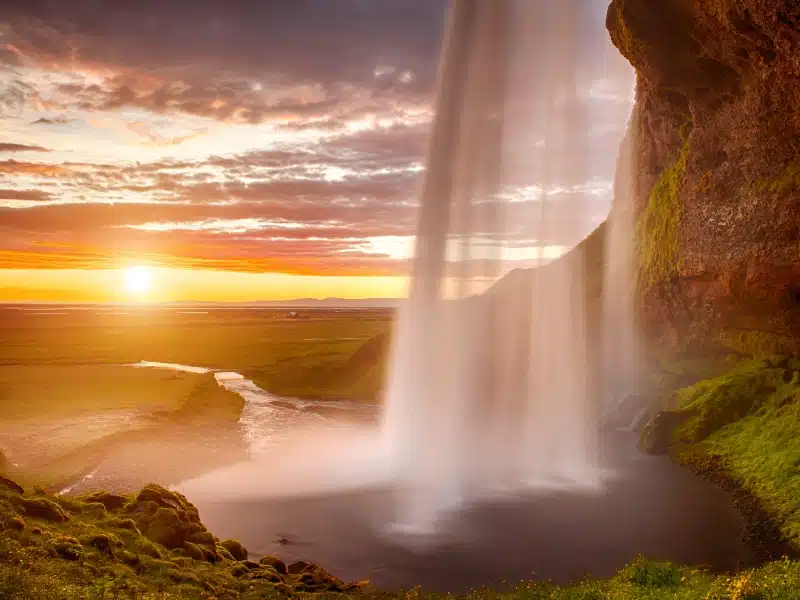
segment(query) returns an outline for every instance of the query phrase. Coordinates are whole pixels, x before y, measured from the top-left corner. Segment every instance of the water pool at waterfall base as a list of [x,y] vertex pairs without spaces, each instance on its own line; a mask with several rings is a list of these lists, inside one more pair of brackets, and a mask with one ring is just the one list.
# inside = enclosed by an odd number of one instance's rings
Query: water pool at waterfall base
[[[530,580],[564,583],[581,579],[584,575],[609,576],[639,556],[726,571],[748,563],[752,557],[743,541],[743,524],[729,496],[722,490],[679,468],[667,459],[638,454],[631,434],[616,431],[602,436],[602,455],[615,476],[606,479],[600,490],[580,491],[571,486],[521,489],[483,498],[441,515],[434,533],[426,535],[392,529],[396,502],[405,498],[389,481],[363,471],[359,479],[357,461],[328,472],[329,463],[321,455],[312,467],[295,462],[289,453],[264,454],[260,459],[184,482],[179,488],[197,505],[205,523],[216,535],[240,540],[254,558],[275,553],[287,561],[302,560],[318,563],[345,580],[368,579],[381,589],[409,589],[419,585],[430,591],[455,592],[485,585],[495,587]],[[298,482],[306,482],[282,495],[267,482],[281,481],[290,471]],[[351,486],[325,485],[342,479],[349,471]],[[251,492],[239,494],[235,482]],[[257,486],[264,490],[262,494],[251,493]]]

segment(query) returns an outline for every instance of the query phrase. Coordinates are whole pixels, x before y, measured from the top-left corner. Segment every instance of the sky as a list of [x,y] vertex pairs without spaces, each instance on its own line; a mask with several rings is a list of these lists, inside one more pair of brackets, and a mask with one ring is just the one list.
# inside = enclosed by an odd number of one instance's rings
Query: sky
[[[5,0],[0,15],[0,301],[90,301],[266,300],[305,297],[395,297],[404,295],[418,210],[417,191],[424,173],[440,44],[447,12],[446,0],[191,0],[120,2],[113,0]],[[622,61],[604,48],[588,54],[594,78],[585,80],[585,98],[595,116],[585,137],[595,157],[583,182],[556,182],[565,201],[554,203],[556,228],[543,243],[554,256],[578,242],[603,220],[608,211],[616,150],[630,110],[632,82]],[[131,285],[131,273],[147,271],[147,285]],[[602,32],[603,2],[596,3],[596,31]]]

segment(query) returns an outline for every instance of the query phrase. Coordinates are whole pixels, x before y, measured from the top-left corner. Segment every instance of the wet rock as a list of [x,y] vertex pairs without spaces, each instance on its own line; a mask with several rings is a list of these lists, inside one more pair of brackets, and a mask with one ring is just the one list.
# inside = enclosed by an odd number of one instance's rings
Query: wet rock
[[263,566],[261,564],[254,561],[246,560],[245,560],[240,563],[250,570],[254,570],[259,569]]
[[234,559],[241,561],[247,560],[248,556],[248,552],[241,543],[235,540],[228,539],[220,542],[220,545],[227,550]]
[[648,454],[657,455],[662,455],[668,452],[673,440],[673,435],[676,429],[695,414],[690,411],[661,411],[655,416],[651,422],[646,425],[641,436],[638,446],[641,451]]
[[644,335],[662,350],[732,351],[744,355],[763,356],[800,353],[800,267],[797,250],[800,228],[797,195],[800,185],[800,163],[797,144],[800,134],[800,38],[797,27],[800,5],[796,0],[740,0],[736,2],[681,0],[612,0],[606,22],[613,43],[637,70],[636,103],[626,137],[636,159],[632,180],[624,185],[633,193],[633,208],[638,217],[636,258],[640,270],[639,315]]
[[20,495],[24,494],[24,488],[15,482],[10,479],[0,475],[0,489],[3,489],[20,494]]

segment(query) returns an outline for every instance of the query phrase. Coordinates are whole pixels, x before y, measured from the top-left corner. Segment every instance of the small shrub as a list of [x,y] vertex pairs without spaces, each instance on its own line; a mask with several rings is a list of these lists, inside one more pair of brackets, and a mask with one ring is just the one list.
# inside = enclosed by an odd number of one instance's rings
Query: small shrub
[[629,581],[635,585],[646,588],[653,588],[676,587],[681,583],[682,574],[681,570],[670,564],[666,563],[640,563],[633,566],[630,574]]

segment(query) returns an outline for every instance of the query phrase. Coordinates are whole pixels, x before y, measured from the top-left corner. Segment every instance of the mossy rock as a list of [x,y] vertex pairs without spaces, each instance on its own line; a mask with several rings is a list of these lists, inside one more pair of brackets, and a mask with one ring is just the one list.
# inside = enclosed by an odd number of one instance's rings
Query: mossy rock
[[236,561],[233,557],[225,548],[221,546],[217,546],[216,549],[217,554],[224,560],[231,561]]
[[105,505],[101,503],[97,502],[88,502],[81,506],[80,512],[85,515],[95,519],[104,519],[107,515],[107,511]]
[[123,543],[118,538],[112,534],[106,533],[101,533],[97,534],[91,534],[81,538],[81,543],[85,546],[89,546],[95,548],[101,552],[109,555],[113,555],[113,549],[123,547]]
[[101,503],[107,511],[113,512],[122,508],[129,500],[127,497],[120,495],[110,493],[103,491],[95,492],[82,497],[83,500],[88,503]]
[[231,575],[236,578],[240,578],[249,575],[250,571],[246,566],[240,563],[237,563],[232,566],[230,570]]
[[69,561],[78,561],[84,556],[84,552],[78,540],[72,537],[62,536],[63,537],[55,538],[52,542],[52,551],[58,556]]
[[208,546],[213,548],[216,543],[214,537],[210,532],[206,531],[196,531],[192,533],[189,533],[187,537],[187,541],[201,546]]
[[283,560],[278,557],[273,555],[262,557],[259,562],[262,566],[268,566],[273,568],[277,572],[282,575],[288,575],[288,569],[286,564]]
[[646,425],[643,431],[638,444],[639,449],[646,454],[657,455],[667,454],[673,442],[673,436],[678,427],[684,423],[694,415],[691,411],[662,411],[656,414],[654,418]]
[[20,517],[11,517],[2,522],[4,528],[13,531],[23,531],[26,525],[24,520]]
[[37,497],[33,498],[23,498],[19,499],[18,504],[23,511],[27,516],[53,522],[65,522],[69,520],[68,514],[56,503],[46,498]]
[[303,561],[295,561],[287,566],[287,573],[291,575],[296,575],[301,573],[307,569],[316,567],[311,563]]
[[228,539],[220,542],[220,545],[227,550],[234,559],[241,561],[247,560],[248,556],[248,552],[242,544],[236,540]]
[[275,570],[270,567],[265,567],[251,570],[248,578],[252,580],[264,580],[273,583],[280,583],[284,581],[282,577]]
[[8,478],[0,475],[0,489],[1,489],[16,493],[21,495],[24,494],[24,488],[15,482]]
[[122,519],[114,519],[108,522],[108,526],[113,528],[125,530],[133,532],[139,534],[140,532],[137,525],[135,521],[129,518]]
[[158,508],[143,533],[148,539],[169,549],[180,548],[184,543],[188,535],[188,524],[179,512],[173,508]]
[[201,548],[197,545],[188,541],[183,543],[182,549],[185,553],[187,557],[197,561],[205,561],[206,557],[204,553]]

